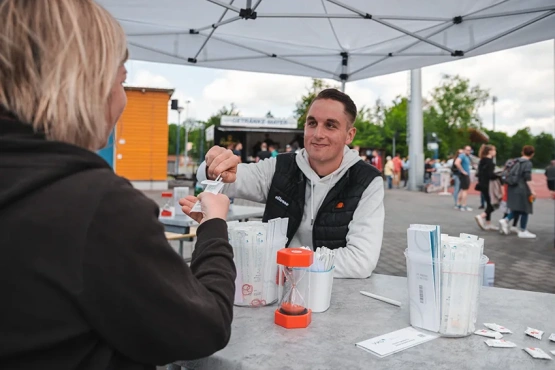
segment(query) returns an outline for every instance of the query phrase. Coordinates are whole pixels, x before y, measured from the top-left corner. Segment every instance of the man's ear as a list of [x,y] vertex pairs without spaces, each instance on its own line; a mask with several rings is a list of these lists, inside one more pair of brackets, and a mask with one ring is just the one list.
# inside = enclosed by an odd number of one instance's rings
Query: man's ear
[[347,136],[345,144],[348,145],[350,145],[354,139],[354,138],[356,134],[356,128],[354,127],[352,127],[348,129]]

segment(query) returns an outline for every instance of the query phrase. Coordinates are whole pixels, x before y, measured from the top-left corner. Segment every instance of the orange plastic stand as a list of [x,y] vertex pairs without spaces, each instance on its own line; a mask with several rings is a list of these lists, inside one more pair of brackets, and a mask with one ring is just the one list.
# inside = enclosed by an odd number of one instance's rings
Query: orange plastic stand
[[283,327],[287,329],[304,328],[308,327],[311,322],[311,314],[312,310],[308,309],[306,314],[300,315],[286,315],[280,312],[279,307],[275,312],[275,324]]

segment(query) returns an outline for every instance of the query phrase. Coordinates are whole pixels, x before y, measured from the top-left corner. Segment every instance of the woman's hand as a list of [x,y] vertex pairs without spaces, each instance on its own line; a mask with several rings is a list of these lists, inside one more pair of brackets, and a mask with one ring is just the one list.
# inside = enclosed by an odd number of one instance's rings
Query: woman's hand
[[[197,197],[190,196],[180,199],[179,203],[182,207],[183,212],[200,224],[210,219],[220,218],[221,219],[226,220],[230,202],[228,197],[222,194],[215,194],[204,192]],[[201,212],[190,212],[197,201],[200,200],[201,208]]]

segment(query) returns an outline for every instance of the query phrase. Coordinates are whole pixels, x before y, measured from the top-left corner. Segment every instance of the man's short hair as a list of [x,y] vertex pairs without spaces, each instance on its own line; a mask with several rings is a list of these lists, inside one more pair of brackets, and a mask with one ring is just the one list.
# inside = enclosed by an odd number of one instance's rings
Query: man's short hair
[[525,145],[522,150],[522,153],[526,156],[530,156],[534,154],[535,152],[535,148],[533,146],[529,145]]
[[333,88],[329,88],[321,91],[312,102],[311,105],[315,100],[327,99],[337,101],[343,104],[344,108],[344,111],[348,118],[348,122],[351,127],[353,125],[357,115],[357,108],[355,104],[351,98],[346,94],[338,90]]

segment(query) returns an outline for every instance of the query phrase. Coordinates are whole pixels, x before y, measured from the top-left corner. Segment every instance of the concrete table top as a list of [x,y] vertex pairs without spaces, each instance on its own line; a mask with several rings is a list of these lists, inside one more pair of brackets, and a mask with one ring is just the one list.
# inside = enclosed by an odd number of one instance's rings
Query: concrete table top
[[[555,343],[548,340],[549,335],[555,332],[555,295],[551,294],[483,287],[481,292],[477,328],[482,330],[484,322],[498,323],[512,330],[514,334],[505,334],[503,338],[517,344],[518,348],[490,348],[484,342],[487,338],[475,335],[463,338],[439,338],[381,359],[366,351],[356,347],[355,343],[391,332],[409,326],[407,278],[382,275],[374,275],[368,279],[335,279],[330,310],[323,313],[313,313],[311,325],[305,329],[288,330],[274,324],[274,313],[276,305],[261,308],[235,307],[231,340],[226,348],[207,358],[180,364],[188,369],[203,369],[248,370],[271,369],[289,370],[298,369],[408,369],[461,370],[526,369],[555,369],[555,361],[534,359],[521,349],[527,347],[538,347],[547,352],[555,349]],[[360,289],[403,302],[401,308],[360,295]],[[523,334],[528,326],[545,331],[542,341]]]

